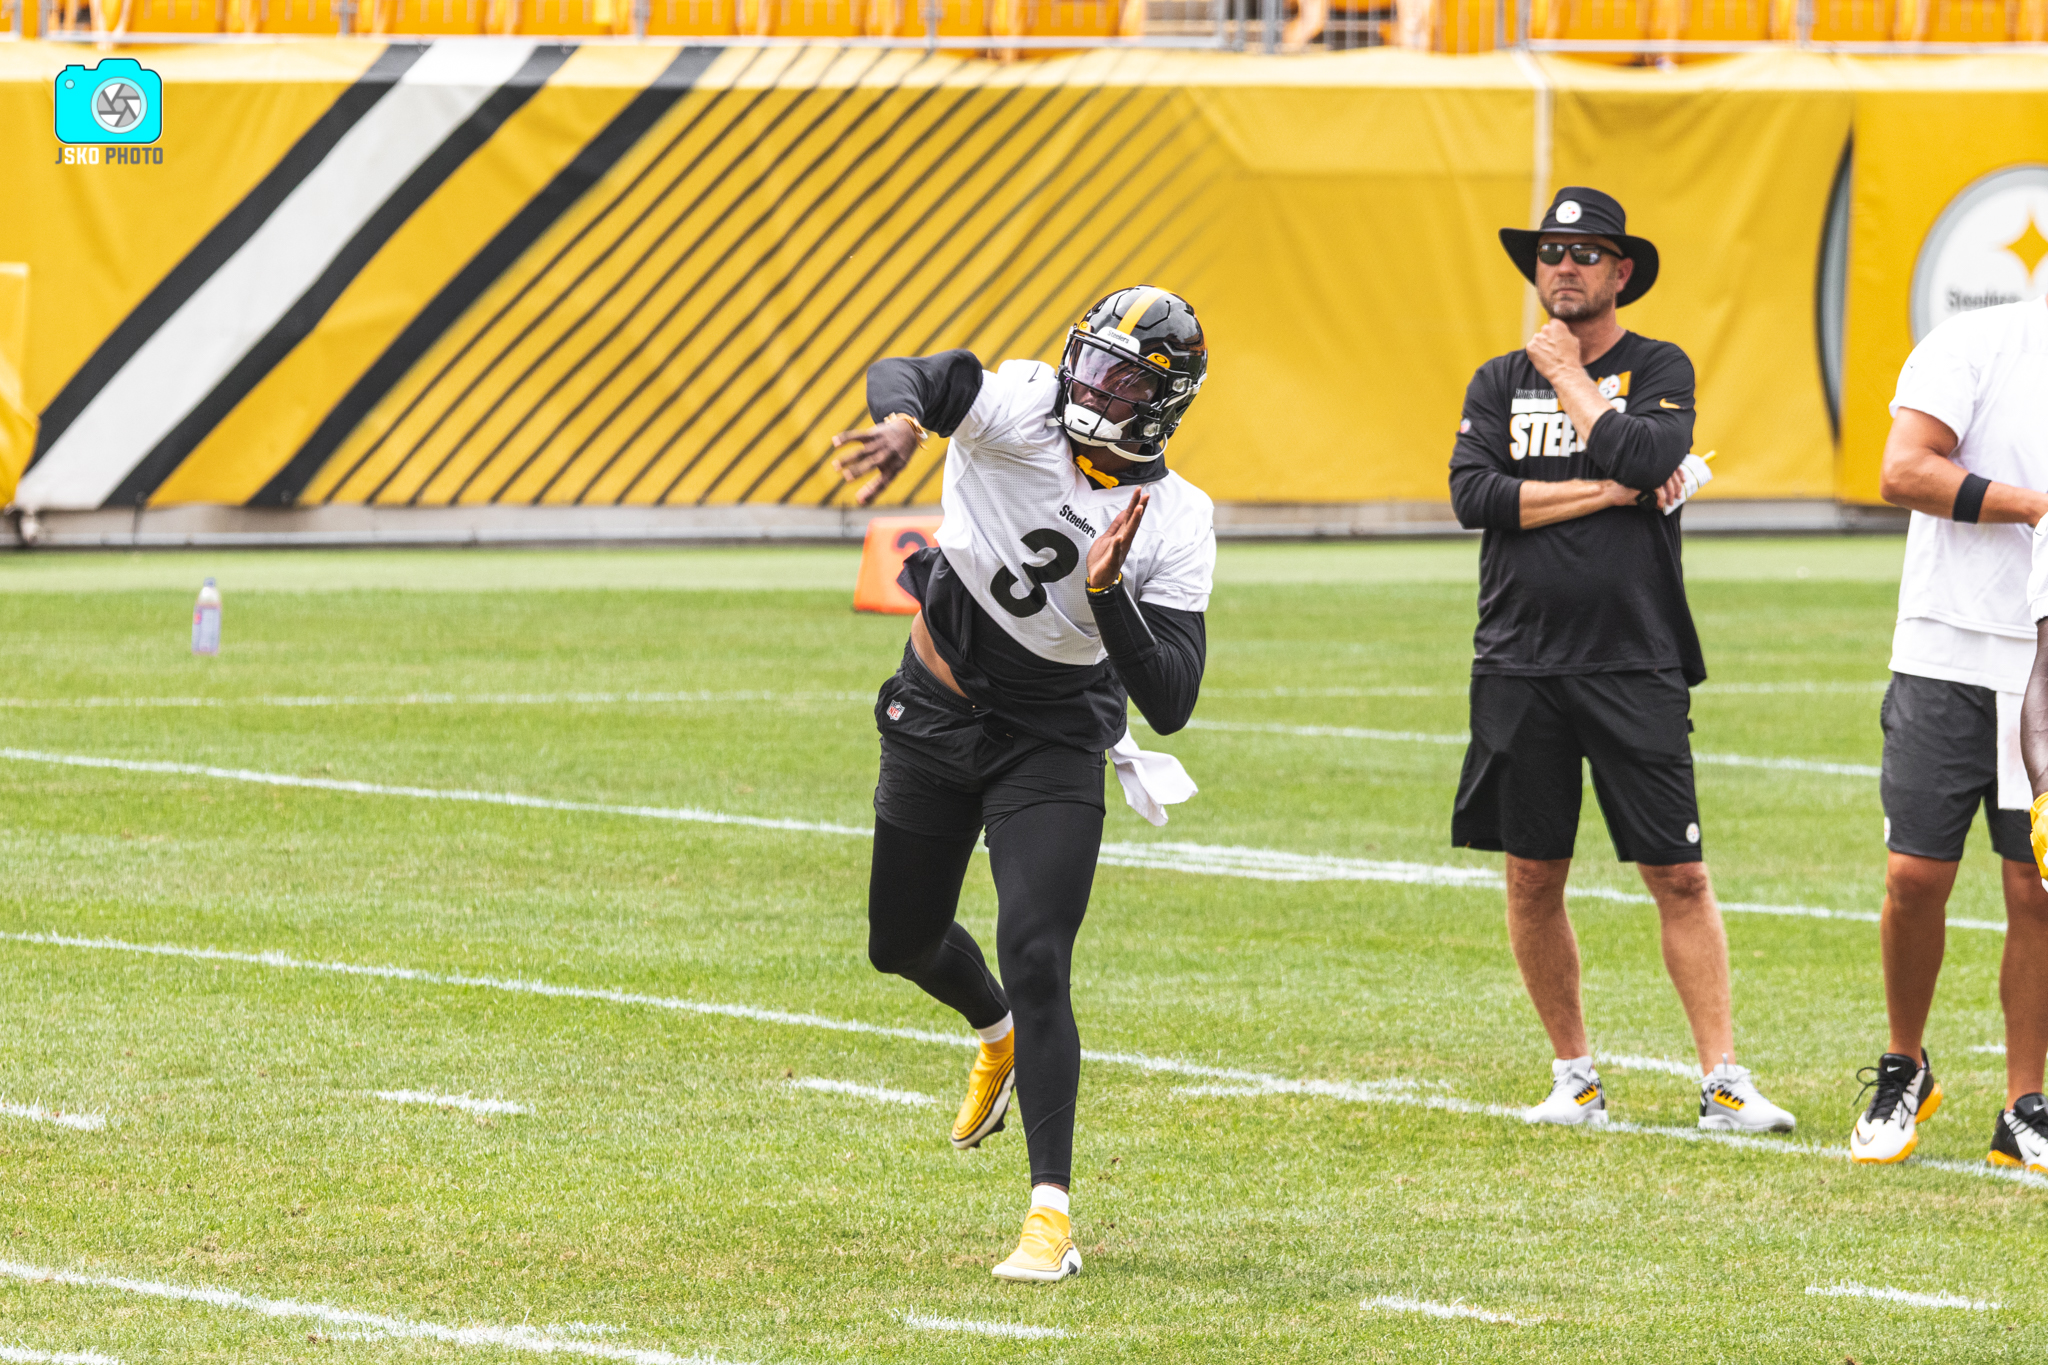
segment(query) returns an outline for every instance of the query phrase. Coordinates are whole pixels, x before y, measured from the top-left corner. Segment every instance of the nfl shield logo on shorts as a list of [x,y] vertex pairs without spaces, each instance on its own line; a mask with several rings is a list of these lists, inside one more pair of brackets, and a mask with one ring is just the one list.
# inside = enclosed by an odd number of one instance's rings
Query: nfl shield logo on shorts
[[899,720],[904,712],[904,707],[901,701],[892,701],[886,709],[886,714],[891,721]]

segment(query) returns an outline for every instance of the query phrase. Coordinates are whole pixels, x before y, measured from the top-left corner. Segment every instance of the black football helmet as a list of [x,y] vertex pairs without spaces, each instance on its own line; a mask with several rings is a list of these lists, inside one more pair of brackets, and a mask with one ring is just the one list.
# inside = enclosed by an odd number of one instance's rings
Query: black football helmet
[[1205,335],[1190,305],[1175,294],[1151,285],[1116,290],[1095,304],[1068,333],[1058,377],[1054,420],[1079,444],[1113,448],[1117,454],[1143,462],[1157,461],[1205,380],[1208,359]]

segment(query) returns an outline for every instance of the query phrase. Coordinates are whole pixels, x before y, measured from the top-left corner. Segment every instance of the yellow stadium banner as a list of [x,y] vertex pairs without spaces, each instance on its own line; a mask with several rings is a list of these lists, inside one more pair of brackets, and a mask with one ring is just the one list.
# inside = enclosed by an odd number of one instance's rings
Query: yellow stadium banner
[[[1063,330],[1091,300],[1124,283],[1159,283],[1193,300],[1213,339],[1212,379],[1170,458],[1221,502],[1441,502],[1463,386],[1482,360],[1521,344],[1534,320],[1527,289],[1497,244],[1567,183],[1608,189],[1663,252],[1660,281],[1624,324],[1684,346],[1699,369],[1699,447],[1721,450],[1709,498],[1868,498],[1890,384],[1912,338],[1911,299],[2038,294],[2029,238],[2014,228],[2019,276],[1977,269],[2034,181],[1997,179],[2044,145],[2048,59],[2018,56],[1919,64],[1772,51],[1658,71],[1501,52],[1457,58],[1387,49],[1304,58],[1107,50],[1028,63],[848,47],[594,45],[509,39],[397,44],[337,41],[100,52],[33,42],[0,46],[0,165],[36,212],[0,217],[0,260],[27,261],[37,283],[22,391],[41,428],[14,500],[24,507],[839,505],[826,440],[863,417],[863,370],[877,356],[969,347],[984,359],[1056,356]],[[935,501],[940,454],[931,448],[890,499]],[[1920,286],[1930,233],[1948,243]]]
[[11,502],[19,479],[29,460],[36,441],[37,422],[24,397],[23,373],[28,331],[28,267],[21,263],[0,263],[0,507]]

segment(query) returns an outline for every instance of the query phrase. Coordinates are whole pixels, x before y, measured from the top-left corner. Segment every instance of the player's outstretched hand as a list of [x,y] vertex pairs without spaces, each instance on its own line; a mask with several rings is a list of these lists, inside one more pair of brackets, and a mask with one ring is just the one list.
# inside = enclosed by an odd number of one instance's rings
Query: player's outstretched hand
[[1087,586],[1092,590],[1101,591],[1109,587],[1118,577],[1149,503],[1149,493],[1141,487],[1133,490],[1132,498],[1091,546],[1087,558]]
[[839,433],[831,438],[832,447],[845,451],[831,461],[846,483],[872,474],[855,495],[856,505],[866,506],[882,493],[907,465],[918,444],[917,434],[906,421],[889,419],[868,427]]

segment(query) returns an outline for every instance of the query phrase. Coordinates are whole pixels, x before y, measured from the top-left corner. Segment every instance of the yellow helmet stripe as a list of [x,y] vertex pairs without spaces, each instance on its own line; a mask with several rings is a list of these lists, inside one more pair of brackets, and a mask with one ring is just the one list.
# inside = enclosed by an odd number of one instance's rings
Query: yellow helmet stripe
[[1145,289],[1136,303],[1126,311],[1117,324],[1117,330],[1126,334],[1131,334],[1136,326],[1155,301],[1167,291],[1159,288],[1151,287]]

